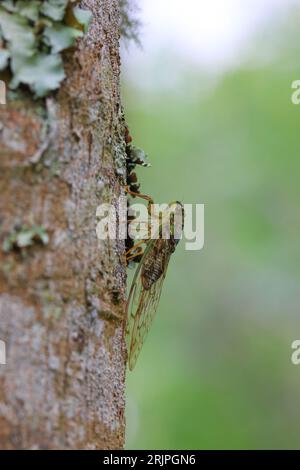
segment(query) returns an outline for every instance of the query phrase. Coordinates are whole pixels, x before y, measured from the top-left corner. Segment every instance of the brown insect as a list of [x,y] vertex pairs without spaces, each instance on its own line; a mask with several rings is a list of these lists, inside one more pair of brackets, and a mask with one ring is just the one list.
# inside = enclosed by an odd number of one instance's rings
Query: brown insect
[[[141,259],[134,276],[126,307],[127,319],[128,357],[129,369],[132,370],[134,366],[152,322],[156,314],[162,290],[163,283],[166,275],[171,255],[173,254],[179,241],[179,237],[175,236],[174,214],[180,210],[181,224],[181,232],[183,227],[183,207],[181,203],[177,202],[173,202],[168,205],[168,209],[162,215],[159,220],[158,231],[155,238],[141,240],[126,253],[128,261],[136,257],[141,257]],[[170,229],[170,238],[163,239],[164,227],[168,222]],[[151,207],[153,203],[152,199],[147,196],[138,194],[138,196],[148,200],[148,212],[151,212]],[[145,245],[144,250],[141,245]]]

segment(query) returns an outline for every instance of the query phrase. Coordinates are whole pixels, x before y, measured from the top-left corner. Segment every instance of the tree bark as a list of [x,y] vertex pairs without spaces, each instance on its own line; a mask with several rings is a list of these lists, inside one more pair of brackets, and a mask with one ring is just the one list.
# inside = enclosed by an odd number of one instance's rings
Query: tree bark
[[125,175],[124,157],[125,153],[124,126],[120,97],[119,20],[119,0],[86,0],[79,3],[93,12],[93,19],[88,32],[64,57],[67,77],[59,91],[44,100],[34,100],[29,92],[24,91],[21,99],[13,99],[0,108],[0,185],[1,189],[0,212],[1,242],[5,243],[13,233],[21,234],[25,227],[41,227],[50,238],[46,245],[35,235],[30,246],[23,248],[12,242],[8,250],[0,249],[0,339],[6,343],[6,365],[0,365],[0,449],[116,449],[124,447],[124,379],[125,375],[124,310],[126,273],[123,259],[124,245],[123,241],[98,241],[96,235],[96,208],[100,203],[116,202],[122,191]]

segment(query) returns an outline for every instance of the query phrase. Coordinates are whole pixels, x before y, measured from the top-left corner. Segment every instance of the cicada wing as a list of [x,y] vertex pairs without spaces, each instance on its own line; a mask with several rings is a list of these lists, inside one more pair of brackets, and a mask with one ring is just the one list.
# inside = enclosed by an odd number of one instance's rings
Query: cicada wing
[[171,252],[166,253],[164,265],[164,271],[160,278],[147,290],[143,287],[142,280],[142,268],[148,257],[152,257],[154,252],[155,246],[158,240],[151,240],[148,244],[142,259],[138,267],[134,277],[127,305],[127,313],[128,325],[127,329],[128,337],[128,354],[129,370],[133,369],[146,337],[156,313],[160,298],[163,284],[171,254]]

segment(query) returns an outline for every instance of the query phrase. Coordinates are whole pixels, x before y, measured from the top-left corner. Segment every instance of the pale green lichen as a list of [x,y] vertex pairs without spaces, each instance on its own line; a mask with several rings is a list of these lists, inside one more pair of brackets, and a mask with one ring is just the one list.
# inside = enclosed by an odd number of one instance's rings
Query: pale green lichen
[[125,142],[120,142],[122,143],[118,143],[113,146],[114,157],[116,172],[119,175],[125,177],[126,172],[125,167],[126,169],[126,155]]
[[[71,7],[69,0],[3,0],[0,5],[0,71],[9,70],[12,76],[8,87],[13,90],[17,88],[22,84],[28,86],[34,93],[36,97],[44,97],[51,91],[58,88],[65,75],[61,52],[74,44],[76,39],[84,34],[83,31],[87,31],[88,25],[91,19],[91,12],[75,7]],[[67,13],[70,8],[72,18],[71,25],[67,23]]]
[[33,226],[31,227],[23,226],[19,229],[15,230],[6,237],[3,243],[2,250],[7,253],[13,250],[23,250],[30,247],[36,243],[44,245],[48,244],[49,238],[45,228],[40,226]]
[[135,165],[137,164],[145,167],[149,167],[151,166],[149,162],[148,161],[148,157],[144,150],[134,145],[130,145],[130,153],[129,151],[130,157],[130,161]]

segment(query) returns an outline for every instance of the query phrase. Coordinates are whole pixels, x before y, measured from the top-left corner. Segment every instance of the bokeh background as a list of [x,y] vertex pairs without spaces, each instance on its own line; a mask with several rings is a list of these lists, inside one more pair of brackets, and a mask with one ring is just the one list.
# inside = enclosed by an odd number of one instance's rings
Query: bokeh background
[[205,203],[205,247],[201,252],[186,251],[182,242],[170,263],[158,313],[133,373],[127,376],[127,449],[225,449],[300,448],[300,367],[291,364],[291,341],[300,338],[299,291],[300,263],[299,237],[300,167],[300,107],[291,103],[291,83],[300,77],[300,2],[285,0],[168,0],[139,0],[142,49],[132,44],[123,48],[123,101],[134,142],[148,153],[152,167],[138,171],[143,191],[161,203],[176,199],[189,203]]

